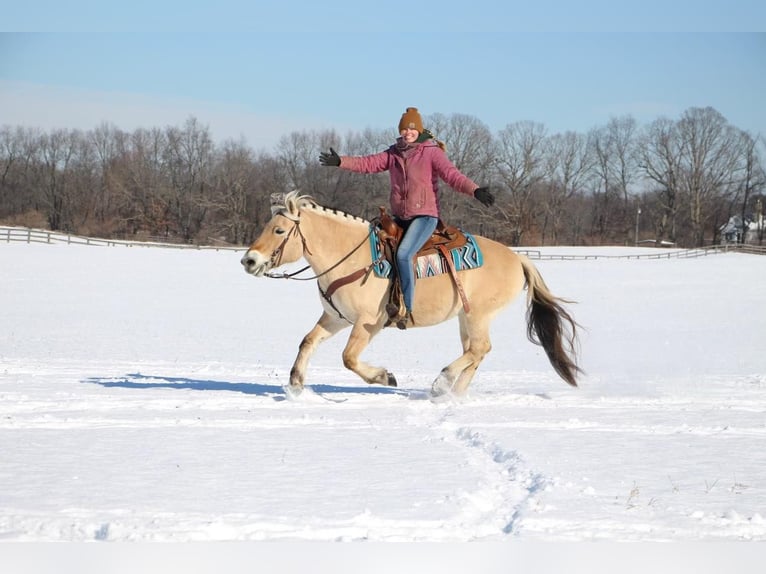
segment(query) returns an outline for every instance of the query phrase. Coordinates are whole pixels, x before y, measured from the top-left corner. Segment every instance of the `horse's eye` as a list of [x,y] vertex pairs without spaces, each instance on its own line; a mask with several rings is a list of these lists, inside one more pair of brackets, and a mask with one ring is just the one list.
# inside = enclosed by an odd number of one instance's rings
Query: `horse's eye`
[[278,235],[282,235],[286,233],[286,231],[282,228],[275,228],[274,233]]

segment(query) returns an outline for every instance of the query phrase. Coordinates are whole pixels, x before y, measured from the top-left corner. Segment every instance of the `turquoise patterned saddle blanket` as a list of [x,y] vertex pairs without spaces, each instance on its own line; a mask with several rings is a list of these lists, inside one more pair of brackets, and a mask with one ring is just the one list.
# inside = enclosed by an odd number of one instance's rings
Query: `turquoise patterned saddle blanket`
[[[483,265],[483,255],[473,236],[464,232],[467,240],[463,246],[452,249],[448,253],[456,271],[478,268]],[[433,277],[449,272],[449,266],[440,253],[434,252],[417,256],[415,264],[417,278]],[[385,247],[373,228],[369,236],[374,274],[381,278],[390,278],[392,271],[392,263],[387,259]]]

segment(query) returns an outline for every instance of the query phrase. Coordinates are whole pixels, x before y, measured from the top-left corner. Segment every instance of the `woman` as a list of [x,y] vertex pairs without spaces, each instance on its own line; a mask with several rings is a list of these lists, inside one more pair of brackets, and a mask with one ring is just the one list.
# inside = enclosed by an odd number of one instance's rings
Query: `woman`
[[[392,214],[397,222],[405,230],[395,256],[402,289],[406,315],[412,320],[412,312],[415,284],[413,258],[435,230],[439,219],[439,198],[438,179],[444,180],[454,191],[474,197],[487,206],[491,206],[495,200],[488,187],[480,187],[469,178],[461,173],[447,157],[442,142],[434,140],[432,134],[423,128],[422,119],[416,107],[408,107],[399,122],[398,128],[400,136],[392,146],[380,153],[360,157],[340,156],[331,147],[329,153],[321,152],[319,161],[322,166],[333,166],[360,173],[376,173],[389,170],[391,183],[390,202]],[[397,325],[403,328],[404,322],[398,320]]]

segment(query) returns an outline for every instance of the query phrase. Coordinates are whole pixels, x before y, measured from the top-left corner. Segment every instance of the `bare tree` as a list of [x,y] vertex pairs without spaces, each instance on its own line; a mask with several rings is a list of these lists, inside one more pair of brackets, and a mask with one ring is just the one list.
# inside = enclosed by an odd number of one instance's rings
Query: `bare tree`
[[11,217],[21,216],[30,221],[37,221],[33,214],[41,208],[41,196],[37,182],[38,172],[37,167],[40,154],[39,146],[43,136],[41,130],[30,128],[3,126],[0,130],[0,217]]
[[208,128],[200,125],[196,118],[190,117],[182,129],[171,127],[166,130],[167,144],[166,159],[170,174],[172,198],[170,212],[177,229],[184,241],[189,242],[195,237],[202,227],[209,205],[209,190],[211,186],[211,167],[213,144]]
[[636,122],[630,115],[619,118],[612,118],[606,126],[592,131],[589,135],[594,158],[594,170],[597,176],[598,185],[594,188],[594,204],[596,227],[599,235],[604,239],[610,234],[614,236],[626,236],[630,233],[631,225],[629,196],[631,187],[638,177],[637,128]]
[[[742,150],[743,172],[741,182],[741,217],[743,222],[747,221],[753,198],[759,199],[766,189],[766,169],[758,146],[759,138],[753,137],[749,132],[740,132]],[[763,243],[763,228],[762,221],[760,221],[759,234],[759,244]],[[758,217],[758,209],[754,204],[752,208],[756,218]],[[741,238],[742,243],[746,240],[747,233],[743,232]],[[761,216],[762,214],[762,199],[761,201]]]
[[119,195],[117,212],[121,226],[126,233],[135,234],[142,230],[152,235],[168,235],[171,227],[170,214],[172,197],[170,175],[166,158],[167,137],[164,131],[156,127],[150,130],[139,129],[131,134],[124,165],[125,173]]
[[645,176],[653,185],[653,194],[659,205],[659,212],[656,224],[656,233],[658,241],[667,239],[673,242],[677,241],[677,219],[679,207],[679,202],[681,170],[681,141],[675,122],[666,118],[659,118],[648,126],[641,137],[640,152],[640,166]]
[[539,207],[534,200],[535,190],[539,188],[545,177],[544,148],[546,137],[546,129],[542,124],[525,121],[511,124],[499,132],[495,158],[497,174],[503,186],[503,192],[495,204],[497,211],[509,232],[506,238],[512,245],[520,245],[525,233],[533,227]]
[[75,208],[75,190],[72,183],[73,165],[78,143],[79,132],[71,130],[58,129],[47,135],[41,136],[39,147],[42,161],[41,166],[41,179],[43,194],[45,200],[48,223],[52,230],[72,231]]
[[75,232],[79,229],[85,230],[89,233],[105,234],[103,229],[91,229],[89,226],[100,200],[99,193],[99,171],[94,147],[90,138],[84,133],[78,130],[73,135],[73,144],[75,148],[74,160],[71,167],[72,171],[71,177],[73,202],[74,206],[72,214],[72,226],[71,231]]
[[541,241],[544,246],[546,242],[546,233],[550,230],[554,244],[559,243],[563,223],[570,219],[570,213],[566,206],[573,197],[584,192],[592,173],[593,159],[587,136],[570,131],[562,134],[555,134],[545,141],[544,161],[547,184],[546,189],[547,193],[543,209],[543,223],[541,231]]
[[709,208],[715,200],[736,190],[741,166],[740,156],[741,152],[739,132],[729,124],[721,114],[712,108],[691,108],[683,114],[677,125],[681,143],[682,177],[681,182],[688,201],[691,241],[696,245],[702,245],[704,241],[704,229]]
[[252,190],[255,178],[252,150],[242,141],[237,142],[230,140],[225,142],[218,153],[214,168],[215,180],[214,192],[211,202],[215,219],[211,222],[212,232],[216,235],[222,235],[224,239],[237,244],[243,244],[254,232],[253,227],[257,224],[256,202],[252,201]]
[[97,202],[94,210],[97,221],[104,222],[114,214],[120,192],[119,187],[123,184],[122,175],[119,171],[121,159],[125,157],[126,152],[125,148],[127,136],[114,126],[107,123],[103,123],[89,134],[89,139],[92,145],[98,164],[99,187],[97,195]]
[[[310,132],[293,132],[281,138],[277,145],[277,156],[289,180],[291,189],[286,191],[297,189],[304,193],[311,195],[316,195],[316,188],[317,182],[312,177],[307,177],[308,173],[307,169],[317,161],[319,143],[325,136],[315,131]],[[334,133],[328,139],[335,139]]]

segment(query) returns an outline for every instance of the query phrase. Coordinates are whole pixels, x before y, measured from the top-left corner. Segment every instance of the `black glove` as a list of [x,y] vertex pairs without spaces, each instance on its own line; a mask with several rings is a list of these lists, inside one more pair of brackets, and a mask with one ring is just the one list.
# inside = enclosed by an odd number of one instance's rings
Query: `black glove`
[[484,205],[488,207],[492,206],[495,200],[494,195],[489,191],[489,187],[478,187],[474,193],[474,197],[478,200]]
[[323,166],[332,166],[336,167],[340,166],[341,161],[340,157],[334,149],[330,147],[330,153],[320,152],[319,162]]

